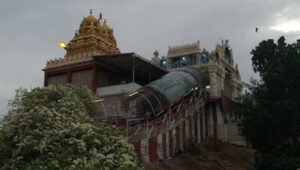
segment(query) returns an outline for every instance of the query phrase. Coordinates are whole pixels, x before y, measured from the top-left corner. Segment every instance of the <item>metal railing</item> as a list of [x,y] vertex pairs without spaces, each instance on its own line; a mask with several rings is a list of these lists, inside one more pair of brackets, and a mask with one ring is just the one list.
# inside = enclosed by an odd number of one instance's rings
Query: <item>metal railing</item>
[[[183,121],[188,117],[192,116],[198,112],[198,109],[200,109],[199,105],[203,105],[205,99],[205,95],[197,96],[193,94],[188,95],[188,96],[181,98],[179,102],[175,105],[171,106],[161,115],[149,120],[150,119],[144,118],[146,119],[141,119],[133,126],[127,126],[131,123],[126,122],[126,135],[128,140],[134,139],[142,137],[146,137],[148,138],[163,131],[167,131],[175,127]],[[125,121],[129,121],[131,120],[127,120]]]

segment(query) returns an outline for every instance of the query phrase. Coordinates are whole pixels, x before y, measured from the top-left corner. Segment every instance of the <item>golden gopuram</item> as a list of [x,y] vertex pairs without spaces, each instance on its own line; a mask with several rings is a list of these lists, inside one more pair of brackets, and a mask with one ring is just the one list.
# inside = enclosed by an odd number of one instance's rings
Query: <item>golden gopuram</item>
[[90,15],[84,18],[80,25],[79,30],[76,30],[75,34],[72,40],[64,47],[66,51],[64,58],[60,58],[48,61],[45,69],[62,66],[68,64],[72,64],[85,61],[91,60],[91,56],[95,55],[120,53],[120,50],[118,49],[116,41],[113,33],[113,29],[108,26],[105,19],[102,23],[102,19],[98,19],[92,15],[92,11],[90,11]]

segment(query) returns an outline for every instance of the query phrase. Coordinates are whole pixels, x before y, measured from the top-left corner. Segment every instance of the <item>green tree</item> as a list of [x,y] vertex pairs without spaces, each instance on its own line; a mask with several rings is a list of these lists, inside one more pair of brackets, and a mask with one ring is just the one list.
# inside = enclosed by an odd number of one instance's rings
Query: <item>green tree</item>
[[88,89],[82,87],[62,86],[51,86],[44,88],[36,88],[29,92],[23,89],[18,89],[15,99],[12,103],[12,108],[1,124],[0,133],[0,168],[3,169],[134,169],[138,168],[135,154],[132,146],[127,143],[122,133],[118,128],[93,121],[87,114],[91,111],[92,101],[94,98]]
[[247,93],[244,97],[242,109],[244,114],[243,115],[241,131],[246,138],[258,152],[257,159],[257,165],[259,169],[295,169],[300,167],[300,149],[299,145],[300,129],[300,40],[296,43],[290,44],[285,43],[284,37],[280,37],[276,43],[272,40],[266,40],[261,42],[251,53],[253,55],[252,62],[254,71],[259,73],[261,77],[261,81],[252,81],[250,88],[250,93]]

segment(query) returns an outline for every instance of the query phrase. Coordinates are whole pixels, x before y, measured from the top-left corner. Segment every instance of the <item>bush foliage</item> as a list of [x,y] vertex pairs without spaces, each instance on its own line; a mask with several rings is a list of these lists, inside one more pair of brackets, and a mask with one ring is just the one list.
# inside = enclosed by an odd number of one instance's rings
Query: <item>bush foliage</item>
[[0,133],[0,168],[3,169],[134,169],[138,168],[135,154],[132,146],[127,143],[122,133],[118,128],[94,121],[87,115],[91,110],[92,103],[90,102],[95,99],[87,89],[82,87],[62,86],[51,86],[44,88],[36,88],[30,91],[22,89],[17,90],[15,100],[11,103],[12,107],[9,113],[4,119],[1,124]]

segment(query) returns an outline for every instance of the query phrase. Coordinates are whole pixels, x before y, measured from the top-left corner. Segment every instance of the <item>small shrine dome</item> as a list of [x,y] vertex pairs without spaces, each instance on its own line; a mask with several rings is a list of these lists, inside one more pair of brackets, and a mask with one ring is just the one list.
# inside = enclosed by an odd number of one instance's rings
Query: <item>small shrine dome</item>
[[106,24],[106,20],[102,26],[102,29],[105,30],[111,30],[111,28]]
[[85,16],[82,22],[81,21],[80,27],[90,26],[99,27],[100,25],[100,24],[99,20],[92,15],[92,11],[90,11],[90,15],[86,17]]

